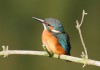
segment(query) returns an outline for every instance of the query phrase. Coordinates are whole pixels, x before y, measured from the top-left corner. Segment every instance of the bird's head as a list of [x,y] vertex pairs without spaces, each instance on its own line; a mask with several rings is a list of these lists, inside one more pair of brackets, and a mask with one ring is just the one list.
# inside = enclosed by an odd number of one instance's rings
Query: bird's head
[[59,20],[51,18],[47,18],[44,20],[34,17],[31,18],[33,18],[41,22],[42,22],[43,26],[44,24],[44,29],[48,29],[49,28],[52,32],[59,33],[64,32],[64,29],[62,25]]

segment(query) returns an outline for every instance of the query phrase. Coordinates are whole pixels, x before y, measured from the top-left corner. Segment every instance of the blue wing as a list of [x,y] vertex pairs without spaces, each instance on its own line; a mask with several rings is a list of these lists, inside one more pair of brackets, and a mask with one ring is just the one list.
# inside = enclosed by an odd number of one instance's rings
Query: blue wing
[[57,38],[60,44],[69,55],[70,55],[71,46],[70,45],[70,41],[69,37],[67,33],[60,33],[58,34],[54,34]]

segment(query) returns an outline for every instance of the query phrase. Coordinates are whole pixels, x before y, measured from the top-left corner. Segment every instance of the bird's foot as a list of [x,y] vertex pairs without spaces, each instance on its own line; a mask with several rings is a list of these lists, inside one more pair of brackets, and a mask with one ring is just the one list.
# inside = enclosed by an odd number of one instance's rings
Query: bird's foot
[[53,57],[54,55],[55,54],[48,52],[50,53],[47,52],[49,57]]
[[53,57],[54,54],[48,51],[45,45],[42,45],[43,48],[47,53],[49,57]]
[[57,58],[60,59],[60,55],[59,54]]

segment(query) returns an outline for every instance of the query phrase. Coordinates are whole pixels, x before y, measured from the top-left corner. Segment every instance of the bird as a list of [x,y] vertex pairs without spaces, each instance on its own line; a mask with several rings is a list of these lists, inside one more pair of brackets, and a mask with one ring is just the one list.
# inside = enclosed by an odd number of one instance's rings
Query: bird
[[63,26],[59,20],[52,18],[47,18],[43,20],[44,19],[35,18],[37,17],[31,17],[41,22],[44,28],[43,32],[42,33],[42,42],[45,49],[49,54],[49,55],[52,54],[65,55],[69,55],[70,57],[71,53],[70,55],[71,48],[69,35],[66,33]]

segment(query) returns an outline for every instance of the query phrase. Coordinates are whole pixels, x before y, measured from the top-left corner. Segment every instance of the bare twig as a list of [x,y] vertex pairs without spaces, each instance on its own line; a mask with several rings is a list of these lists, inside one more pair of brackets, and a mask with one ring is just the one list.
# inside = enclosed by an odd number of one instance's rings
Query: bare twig
[[[34,51],[28,50],[30,51],[24,50],[8,50],[8,47],[3,46],[3,51],[0,52],[0,55],[6,56],[11,55],[16,55],[14,54],[19,55],[34,55],[45,56],[49,56],[47,52],[41,51]],[[85,60],[82,58],[75,57],[66,55],[60,55],[60,58],[59,55],[55,54],[54,54],[53,58],[57,58],[57,60],[59,56],[59,59],[66,60],[78,63],[80,63],[84,64]],[[88,65],[92,65],[100,67],[100,61],[99,61],[88,59],[87,62]]]
[[87,50],[82,36],[81,28],[80,27],[82,26],[85,14],[86,15],[88,14],[84,11],[86,10],[83,10],[81,22],[79,23],[77,19],[76,21],[76,25],[77,23],[76,28],[78,29],[80,37],[84,50],[84,53],[83,51],[81,57],[85,59],[84,66],[82,67],[86,66],[88,57]]

